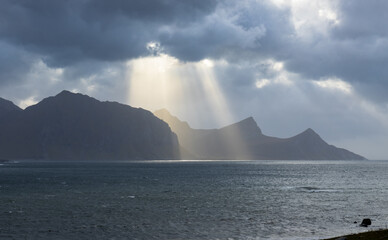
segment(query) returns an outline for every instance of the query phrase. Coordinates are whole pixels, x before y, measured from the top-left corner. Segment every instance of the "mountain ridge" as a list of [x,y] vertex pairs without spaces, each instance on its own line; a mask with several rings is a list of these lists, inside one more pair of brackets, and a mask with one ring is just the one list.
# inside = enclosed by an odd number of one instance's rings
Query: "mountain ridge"
[[114,102],[102,102],[86,95],[63,91],[55,96],[46,98],[38,103],[27,108],[16,115],[8,115],[3,118],[0,128],[0,158],[11,159],[85,160],[123,160],[172,159],[180,159],[179,144],[176,136],[165,122],[157,118],[150,112],[143,109],[135,108]]
[[365,158],[342,148],[338,148],[325,142],[313,129],[309,128],[302,132],[289,138],[280,138],[264,135],[253,117],[248,117],[238,122],[216,129],[192,129],[188,123],[172,115],[164,108],[153,113],[140,108],[136,108],[120,103],[107,101],[103,102],[89,96],[64,90],[56,95],[48,97],[38,103],[23,110],[10,101],[0,98],[0,158],[11,159],[85,160],[106,160],[186,159],[232,159],[277,160],[344,160],[353,159],[360,160]]
[[[153,113],[168,123],[173,131],[177,134],[178,139],[182,146],[194,155],[201,159],[236,159],[259,160],[363,160],[366,158],[342,148],[338,148],[325,142],[313,129],[309,128],[302,132],[294,136],[287,138],[280,138],[264,135],[253,117],[249,117],[233,124],[217,129],[211,129],[207,130],[201,129],[192,129],[188,124],[184,129],[180,128],[175,128],[175,126],[180,125],[179,119],[172,115],[165,109],[162,116],[158,110]],[[173,123],[168,120],[174,119]]]

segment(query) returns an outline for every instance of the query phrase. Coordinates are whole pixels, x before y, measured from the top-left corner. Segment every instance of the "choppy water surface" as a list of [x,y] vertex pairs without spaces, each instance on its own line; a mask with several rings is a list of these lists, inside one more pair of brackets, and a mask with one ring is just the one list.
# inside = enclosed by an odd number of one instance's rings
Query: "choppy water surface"
[[372,228],[385,228],[388,223],[388,162],[296,162],[263,161],[259,162],[177,162],[119,163],[79,162],[63,163],[31,162],[7,163],[0,166],[0,239],[229,239],[316,239],[366,230],[353,223],[367,217],[372,219]]

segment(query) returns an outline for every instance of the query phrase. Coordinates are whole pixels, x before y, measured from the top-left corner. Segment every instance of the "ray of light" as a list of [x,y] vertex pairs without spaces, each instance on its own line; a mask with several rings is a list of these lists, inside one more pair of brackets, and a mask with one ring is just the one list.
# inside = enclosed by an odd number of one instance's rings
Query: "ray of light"
[[214,64],[210,60],[206,59],[194,65],[198,76],[198,81],[202,88],[208,101],[212,108],[214,117],[220,126],[232,123],[233,119],[226,101],[219,85],[215,76],[213,68]]
[[[228,104],[218,83],[214,70],[214,63],[210,60],[205,60],[195,63],[182,63],[170,56],[161,54],[161,55],[137,59],[128,63],[128,77],[130,82],[129,95],[128,101],[131,106],[144,108],[153,111],[158,109],[165,108],[174,113],[177,111],[189,113],[190,118],[186,118],[190,122],[196,118],[213,118],[218,127],[232,123],[234,119],[229,109]],[[229,152],[230,158],[248,158],[247,150],[243,145],[241,139],[241,135],[237,128],[229,128],[223,132],[224,136],[224,144]]]
[[166,55],[155,57],[148,57],[135,60],[128,63],[130,67],[130,73],[129,80],[130,78],[129,99],[128,98],[129,104],[135,107],[141,107],[152,111],[160,108],[164,108],[172,104],[170,102],[176,100],[177,90],[180,84],[176,84],[177,78],[173,70],[173,66],[179,62],[175,59]]
[[[199,80],[206,94],[209,104],[212,104],[213,113],[219,124],[223,126],[232,123],[234,120],[230,111],[229,106],[219,85],[214,72],[213,68],[215,64],[210,60],[206,59],[196,64],[196,69],[199,76]],[[223,151],[228,151],[227,154],[229,158],[240,159],[250,159],[250,152],[249,152],[245,142],[243,141],[242,134],[239,128],[235,127],[229,127],[222,132],[223,138],[224,143],[226,147]]]

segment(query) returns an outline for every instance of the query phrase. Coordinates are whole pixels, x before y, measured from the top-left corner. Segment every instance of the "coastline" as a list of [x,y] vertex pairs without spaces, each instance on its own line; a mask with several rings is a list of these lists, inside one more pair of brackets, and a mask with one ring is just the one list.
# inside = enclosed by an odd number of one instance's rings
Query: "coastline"
[[383,240],[388,239],[388,229],[381,229],[379,230],[374,230],[366,232],[353,234],[336,237],[332,238],[324,239],[322,240]]

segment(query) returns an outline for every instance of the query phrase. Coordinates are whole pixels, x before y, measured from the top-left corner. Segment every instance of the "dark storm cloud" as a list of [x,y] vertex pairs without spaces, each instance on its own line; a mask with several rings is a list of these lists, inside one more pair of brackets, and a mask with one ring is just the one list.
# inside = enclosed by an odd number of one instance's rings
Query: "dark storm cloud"
[[339,74],[343,74],[343,78],[350,82],[354,82],[359,91],[375,101],[385,102],[388,101],[386,93],[388,89],[388,29],[387,25],[388,19],[387,11],[388,7],[388,2],[380,0],[364,1],[352,1],[346,0],[340,2],[339,8],[341,23],[332,30],[333,41],[339,41],[350,46],[346,48],[344,47],[347,51],[343,53],[343,60],[346,70],[341,73],[341,69],[335,69]]
[[288,40],[289,36],[293,34],[293,27],[289,19],[290,12],[286,9],[280,9],[269,3],[269,1],[224,1],[218,5],[217,11],[214,14],[194,23],[188,27],[176,29],[173,31],[161,31],[160,40],[168,53],[182,60],[193,61],[197,61],[206,58],[223,58],[229,61],[234,61],[258,59],[281,56],[283,47]]
[[117,0],[111,1],[93,0],[71,0],[67,1],[55,0],[17,1],[9,0],[2,0],[0,11],[0,38],[4,41],[27,49],[42,56],[44,60],[49,66],[60,67],[68,66],[80,61],[90,60],[113,61],[135,58],[147,54],[146,43],[157,40],[158,29],[165,25],[183,26],[212,12],[216,6],[215,1],[184,1],[170,0],[158,1],[154,0],[138,1],[127,1]]
[[339,38],[346,39],[369,39],[377,37],[387,38],[388,34],[388,29],[386,24],[388,21],[387,8],[388,10],[388,2],[383,0],[376,0],[364,1],[360,0],[356,1],[352,0],[343,0],[338,2],[339,6],[338,4],[340,14],[339,16],[341,21],[339,25],[333,29],[334,36]]
[[130,59],[149,54],[145,44],[152,41],[159,42],[166,53],[185,61],[196,61],[205,58],[225,58],[229,61],[237,61],[243,59],[255,59],[272,58],[284,61],[289,69],[306,77],[316,79],[334,75],[349,81],[364,81],[368,78],[372,81],[384,81],[388,74],[388,69],[384,67],[388,62],[388,43],[387,38],[388,28],[384,25],[388,20],[386,12],[388,5],[387,1],[353,1],[347,0],[338,2],[338,10],[339,24],[331,28],[328,36],[314,35],[314,41],[306,41],[295,35],[290,8],[277,8],[268,1],[210,1],[150,0],[134,1],[114,0],[110,1],[96,0],[36,0],[32,1],[22,0],[1,0],[0,17],[0,39],[8,43],[39,55],[51,67],[65,67],[84,61],[117,61]]
[[153,0],[131,1],[125,0],[116,0],[112,1],[100,0],[94,0],[86,2],[86,7],[84,12],[84,16],[91,21],[101,18],[106,18],[110,19],[122,16],[136,21],[155,22],[162,24],[174,23],[181,24],[186,24],[200,18],[214,10],[217,2],[213,0],[207,1],[201,1],[191,0],[187,1],[177,0],[161,0],[157,1]]
[[[0,57],[0,69],[10,69],[7,73],[0,74],[0,82],[10,81],[23,78],[23,74],[31,67],[25,59],[27,55],[33,55],[37,60],[41,59],[50,67],[60,67],[65,69],[65,77],[75,79],[93,74],[103,66],[109,66],[111,62],[123,61],[151,54],[145,45],[150,42],[160,43],[160,50],[183,61],[197,61],[205,58],[222,59],[244,65],[249,65],[267,59],[273,59],[284,62],[287,70],[297,73],[301,78],[318,80],[330,77],[337,77],[352,83],[363,93],[373,95],[375,89],[386,89],[388,74],[388,29],[385,25],[388,17],[385,13],[388,8],[388,3],[379,0],[363,1],[340,1],[335,4],[339,22],[328,27],[327,34],[323,34],[313,28],[308,37],[299,34],[293,23],[293,12],[291,7],[277,7],[268,0],[259,1],[247,0],[242,1],[152,0],[133,1],[115,0],[108,1],[98,0],[33,0],[0,0],[0,46],[0,51],[12,57],[6,58]],[[377,99],[386,99],[382,93]],[[251,71],[263,71],[257,67]],[[367,83],[369,87],[363,87]]]
[[0,38],[10,43],[27,49],[42,56],[44,60],[49,66],[58,67],[65,67],[80,61],[94,60],[111,61],[131,59],[148,54],[146,44],[151,41],[160,42],[166,53],[185,61],[194,61],[209,57],[215,58],[226,57],[232,59],[277,53],[285,37],[292,32],[292,27],[289,21],[289,12],[285,9],[278,9],[267,1],[258,2],[246,1],[223,1],[219,4],[214,0],[205,1],[153,0],[133,1],[115,0],[111,1],[95,0],[72,0],[66,1],[50,0],[22,1],[2,0],[0,11]]
[[354,82],[362,82],[366,81],[379,82],[385,82],[388,76],[388,69],[385,67],[388,63],[388,39],[383,39],[371,36],[369,39],[346,39],[342,40],[332,39],[323,39],[318,43],[311,43],[311,45],[300,45],[297,42],[292,54],[292,58],[287,60],[287,65],[290,69],[307,77],[307,78],[318,79],[324,77],[336,76],[342,78],[347,81]]
[[31,62],[34,58],[29,54],[25,52],[10,45],[0,41],[0,86],[12,83],[19,82],[23,80],[23,76],[30,70],[31,66]]

